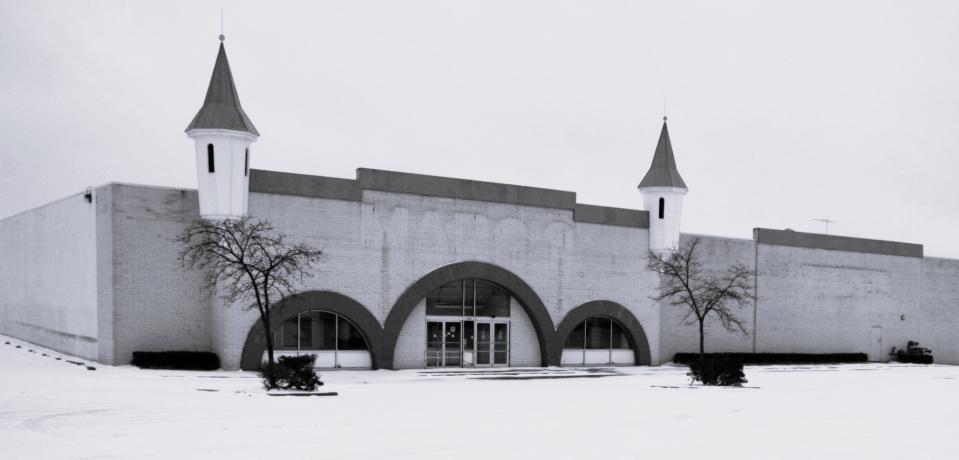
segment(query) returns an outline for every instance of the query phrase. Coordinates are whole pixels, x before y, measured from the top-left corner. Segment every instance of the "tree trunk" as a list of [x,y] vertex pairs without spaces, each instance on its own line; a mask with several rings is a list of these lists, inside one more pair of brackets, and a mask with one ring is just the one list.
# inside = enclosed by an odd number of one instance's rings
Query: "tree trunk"
[[266,345],[268,357],[268,363],[265,374],[271,388],[276,388],[277,386],[275,368],[273,337],[271,331],[269,310],[267,310],[261,317],[264,329],[266,340]]
[[699,346],[700,364],[702,370],[705,366],[705,362],[704,341],[704,320],[699,320]]

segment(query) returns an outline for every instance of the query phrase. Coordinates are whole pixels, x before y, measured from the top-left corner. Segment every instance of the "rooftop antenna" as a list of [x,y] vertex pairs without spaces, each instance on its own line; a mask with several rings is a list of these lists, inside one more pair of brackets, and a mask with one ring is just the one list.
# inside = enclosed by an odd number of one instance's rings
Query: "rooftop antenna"
[[224,12],[222,8],[221,10],[221,33],[218,38],[222,43],[225,39],[224,30]]
[[812,220],[816,221],[821,222],[825,224],[825,234],[829,235],[829,225],[830,223],[834,223],[837,221],[824,218],[816,218]]

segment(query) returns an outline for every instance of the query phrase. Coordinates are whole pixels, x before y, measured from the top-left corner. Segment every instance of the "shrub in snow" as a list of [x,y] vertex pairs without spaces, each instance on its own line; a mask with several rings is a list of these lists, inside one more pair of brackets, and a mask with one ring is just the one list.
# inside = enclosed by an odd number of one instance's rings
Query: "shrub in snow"
[[907,363],[928,364],[932,364],[934,360],[932,355],[912,355],[906,354],[902,356],[897,356],[897,362]]
[[694,360],[689,363],[690,372],[688,374],[694,381],[698,381],[705,385],[734,386],[739,386],[747,382],[743,370],[743,363],[728,358],[707,357],[703,360]]
[[262,371],[263,381],[266,388],[270,389],[274,388],[271,384],[269,376],[271,371],[275,374],[276,388],[293,389],[307,391],[313,391],[319,386],[323,385],[316,373],[314,367],[316,355],[300,355],[298,356],[284,356],[280,357],[275,365],[265,364]]
[[894,354],[898,362],[908,363],[929,364],[933,363],[932,351],[927,348],[920,347],[918,342],[913,341],[909,341],[906,349],[899,349],[898,352],[894,346],[891,353]]
[[152,352],[134,351],[131,364],[140,368],[157,369],[200,370],[214,370],[219,369],[220,365],[218,357],[215,353],[209,352],[172,351],[158,352]]

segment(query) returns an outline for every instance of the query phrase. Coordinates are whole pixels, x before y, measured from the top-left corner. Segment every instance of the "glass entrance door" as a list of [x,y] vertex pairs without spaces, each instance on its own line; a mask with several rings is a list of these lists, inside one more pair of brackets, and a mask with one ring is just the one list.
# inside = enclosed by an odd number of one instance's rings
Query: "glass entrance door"
[[463,321],[463,353],[462,358],[464,367],[473,367],[475,364],[475,325],[475,321]]
[[487,322],[476,322],[476,366],[487,366],[491,365],[490,347],[491,341],[491,324]]
[[426,361],[427,367],[474,367],[509,366],[509,321],[494,319],[476,319],[463,321],[427,320],[427,338]]
[[452,366],[459,367],[462,363],[461,359],[462,351],[461,338],[462,326],[462,322],[444,322],[444,359],[443,366]]
[[459,321],[427,321],[427,340],[426,361],[427,367],[445,367],[449,366],[458,367],[462,365],[462,356],[463,352],[461,339],[462,337],[462,323]]
[[475,345],[476,349],[475,354],[475,366],[509,366],[509,322],[497,322],[476,320]]
[[506,366],[510,363],[508,361],[509,349],[509,340],[508,323],[493,323],[493,365],[502,366]]

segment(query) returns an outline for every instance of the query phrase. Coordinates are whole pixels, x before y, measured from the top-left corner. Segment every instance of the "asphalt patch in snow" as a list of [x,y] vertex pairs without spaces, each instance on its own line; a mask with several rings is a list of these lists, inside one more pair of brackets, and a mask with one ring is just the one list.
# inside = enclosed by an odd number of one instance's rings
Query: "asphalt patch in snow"
[[314,396],[337,396],[339,392],[322,392],[320,393],[266,393],[270,396],[276,397],[285,396],[303,397]]
[[469,380],[538,380],[561,379],[594,378],[612,377],[623,376],[620,374],[594,374],[572,375],[509,375],[480,377],[470,377]]
[[678,389],[694,389],[692,390],[707,388],[734,389],[761,389],[757,386],[724,386],[718,385],[712,386],[698,385],[678,386],[656,385],[649,385],[653,388]]

